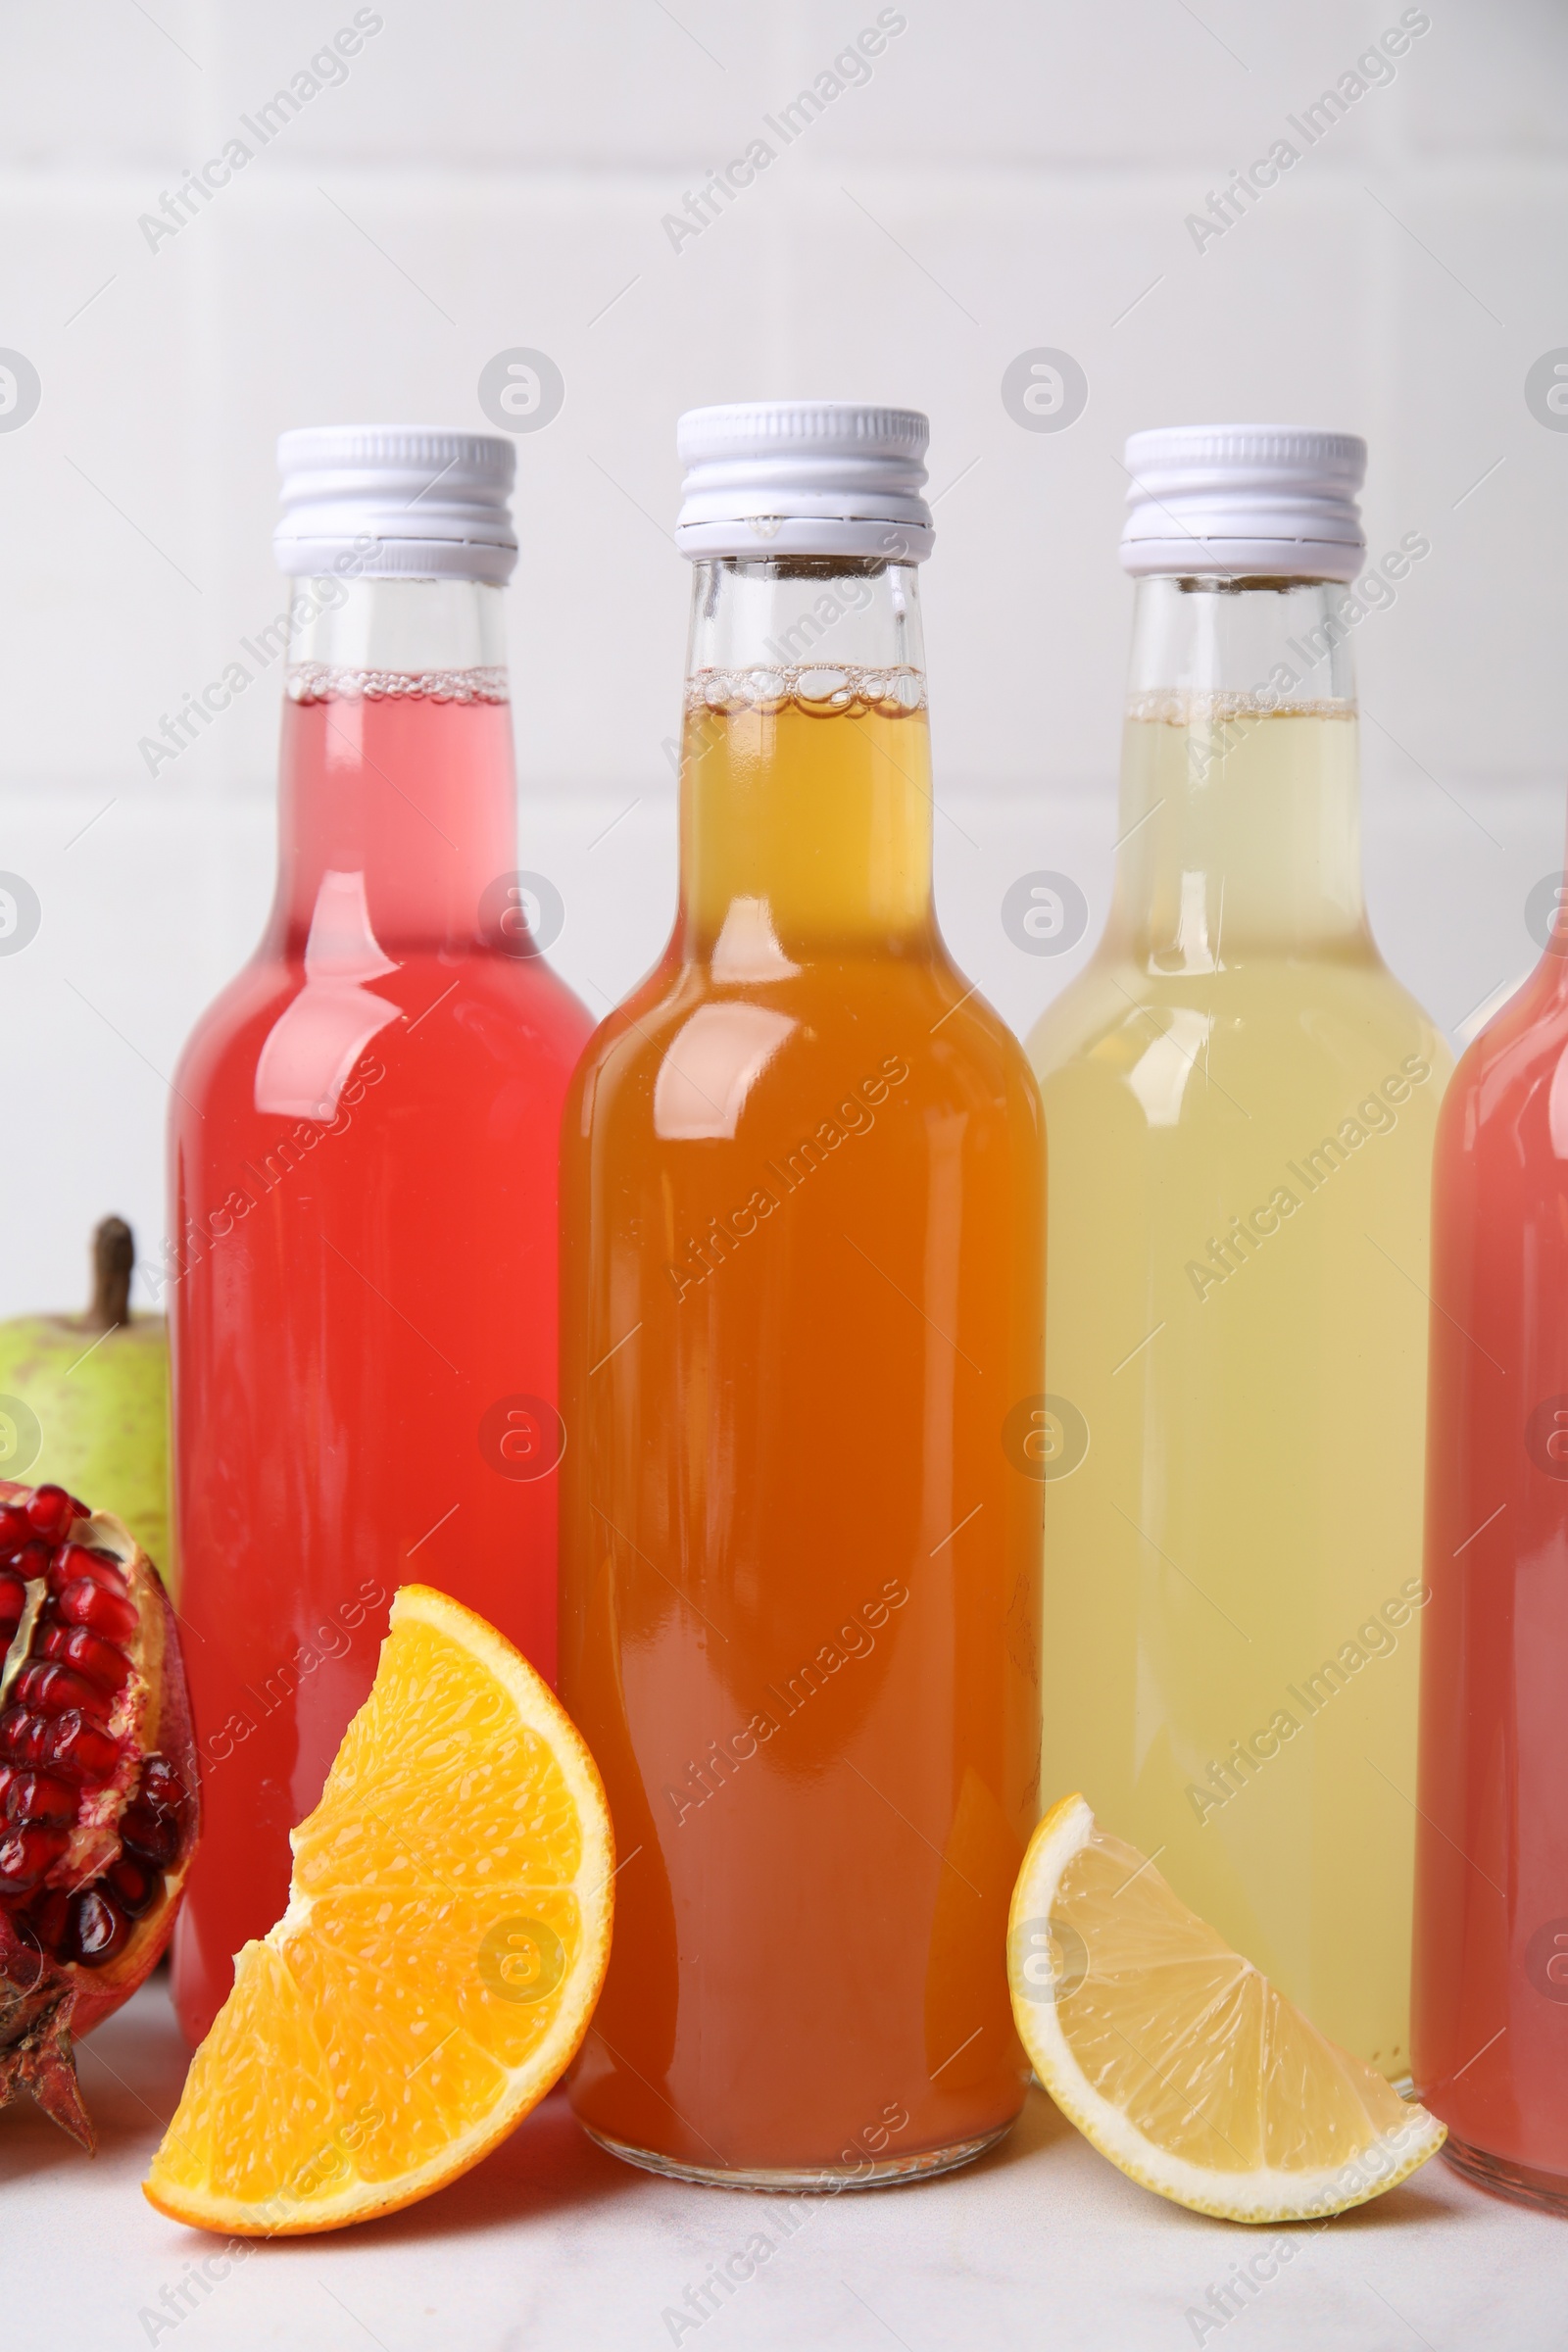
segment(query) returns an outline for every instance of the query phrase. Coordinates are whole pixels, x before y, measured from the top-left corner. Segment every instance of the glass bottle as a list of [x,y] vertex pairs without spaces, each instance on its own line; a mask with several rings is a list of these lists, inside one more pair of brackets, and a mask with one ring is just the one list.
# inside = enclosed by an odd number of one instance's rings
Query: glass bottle
[[1369,603],[1347,590],[1365,557],[1355,503],[1365,446],[1349,437],[1269,428],[1190,428],[1133,436],[1126,564],[1138,577],[1113,900],[1095,956],[1035,1025],[1029,1048],[1045,1103],[1051,1169],[1048,1346],[1054,1436],[1046,1493],[1045,1798],[1081,1787],[1105,1824],[1154,1856],[1175,1889],[1336,2040],[1399,2082],[1407,2076],[1417,1645],[1423,1601],[1419,1534],[1430,1152],[1448,1058],[1439,1034],[1383,963],[1366,921],[1360,871],[1357,733],[1350,639]]
[[314,1805],[345,1726],[369,1690],[393,1589],[411,1579],[435,1584],[486,1615],[553,1675],[556,1544],[557,1134],[564,1088],[591,1022],[537,952],[539,878],[519,874],[501,588],[516,556],[507,511],[513,446],[490,436],[344,428],[284,435],[285,519],[277,550],[293,580],[282,737],[277,892],[264,940],[187,1042],[172,1090],[170,1298],[184,1644],[203,1757],[206,1830],[175,1935],[174,1994],[185,2034],[198,2039],[230,1987],[232,1953],[280,1915],[288,1893],[290,1827]]
[[966,2161],[1010,2125],[1027,2083],[1004,1985],[1005,1909],[1037,1807],[1039,1478],[1010,1430],[1040,1397],[1044,1169],[1037,1095],[1020,1048],[949,960],[931,906],[932,805],[916,565],[929,547],[922,416],[834,404],[760,404],[683,419],[688,475],[680,542],[695,564],[681,787],[682,899],[660,966],[600,1028],[574,1081],[564,1127],[563,1495],[562,1690],[606,1778],[620,1860],[611,1971],[570,2092],[593,2136],[631,2161],[690,2178],[777,2187],[905,2179]]
[[1568,2212],[1568,942],[1559,891],[1541,914],[1547,948],[1534,973],[1468,1047],[1449,1085],[1439,1129],[1434,1185],[1426,1569],[1413,1997],[1414,2068],[1423,2100],[1448,2125],[1447,2159],[1484,2185],[1558,2212]]

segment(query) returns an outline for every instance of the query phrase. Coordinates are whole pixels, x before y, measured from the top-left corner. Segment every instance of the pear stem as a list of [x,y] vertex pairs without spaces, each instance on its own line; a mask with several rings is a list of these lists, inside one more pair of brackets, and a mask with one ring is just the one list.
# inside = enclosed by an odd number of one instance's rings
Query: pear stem
[[95,1230],[92,1242],[93,1292],[85,1319],[86,1327],[102,1334],[129,1321],[129,1291],[135,1260],[133,1229],[121,1217],[112,1215],[102,1220]]

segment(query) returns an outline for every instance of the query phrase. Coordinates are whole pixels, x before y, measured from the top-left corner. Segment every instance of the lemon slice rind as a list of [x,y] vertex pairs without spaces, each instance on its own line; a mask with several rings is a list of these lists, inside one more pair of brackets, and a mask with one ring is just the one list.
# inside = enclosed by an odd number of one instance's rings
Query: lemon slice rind
[[1446,2127],[1414,2102],[1402,2122],[1377,2135],[1345,2161],[1330,2166],[1286,2170],[1261,2166],[1240,2173],[1205,2167],[1161,2148],[1088,2081],[1074,2055],[1054,2002],[1021,1995],[1011,1960],[1024,1923],[1054,1917],[1062,1875],[1096,1831],[1094,1812],[1080,1793],[1056,1803],[1037,1827],[1019,1876],[1009,1913],[1009,1968],[1015,2024],[1038,2078],[1058,2107],[1099,2151],[1138,2184],[1192,2211],[1252,2225],[1322,2219],[1360,2205],[1396,2186],[1434,2154],[1447,2135]]

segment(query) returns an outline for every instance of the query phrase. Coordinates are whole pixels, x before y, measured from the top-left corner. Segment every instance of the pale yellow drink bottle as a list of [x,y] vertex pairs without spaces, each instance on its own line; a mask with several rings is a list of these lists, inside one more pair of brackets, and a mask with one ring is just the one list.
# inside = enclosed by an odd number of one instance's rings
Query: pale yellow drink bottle
[[1406,2072],[1421,1537],[1429,1172],[1435,1121],[1450,1060],[1437,1030],[1382,962],[1362,904],[1352,640],[1428,548],[1414,533],[1353,591],[1366,557],[1356,505],[1366,449],[1351,436],[1268,427],[1178,428],[1134,435],[1123,563],[1138,580],[1113,903],[1095,956],[1036,1024],[1029,1050],[1045,1102],[1049,1156],[1048,1396],[1039,1426],[1046,1507],[1044,1795],[1082,1788],[1104,1824],[1152,1855],[1177,1891],[1332,2036],[1398,2081]]

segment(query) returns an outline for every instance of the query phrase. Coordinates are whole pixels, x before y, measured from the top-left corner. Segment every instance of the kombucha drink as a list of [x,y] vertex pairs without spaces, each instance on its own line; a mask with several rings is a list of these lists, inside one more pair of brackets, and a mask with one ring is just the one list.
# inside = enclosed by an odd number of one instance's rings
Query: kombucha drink
[[1468,1048],[1451,1081],[1439,1129],[1434,1189],[1426,1574],[1431,1590],[1424,1634],[1413,2023],[1415,2074],[1422,2097],[1450,2128],[1444,2154],[1474,2180],[1525,2201],[1568,2213],[1568,937],[1559,918],[1538,970]]
[[[1028,2079],[1011,2028],[1004,1967],[1006,1904],[1037,1807],[1040,1481],[1019,1439],[1040,1396],[1044,1175],[1038,1099],[1020,1049],[947,957],[931,907],[931,773],[913,563],[808,555],[698,560],[681,784],[682,900],[664,960],[597,1033],[566,1104],[564,1162],[562,1692],[606,1776],[620,1861],[612,1968],[570,2094],[593,2134],[633,2161],[698,2178],[777,2186],[906,2178],[962,2161],[1007,2128]],[[923,421],[894,411],[892,431],[923,450]]]
[[[368,1692],[394,1587],[413,1578],[449,1590],[514,1639],[547,1676],[555,1666],[557,1124],[567,1081],[591,1023],[535,952],[516,867],[514,789],[498,585],[468,576],[384,576],[385,546],[352,572],[299,584],[281,743],[278,890],[266,937],[191,1036],[172,1090],[170,1298],[185,1652],[203,1759],[205,1834],[176,1931],[174,1991],[185,2034],[200,2038],[231,1985],[231,1954],[279,1916],[288,1895],[290,1827],[313,1807],[347,1722]],[[390,439],[419,479],[482,466],[504,512],[511,445],[465,435],[318,436],[336,466],[364,466]],[[461,564],[465,550],[434,550],[419,562]]]
[[1425,1608],[1419,1536],[1430,1146],[1448,1060],[1437,1031],[1381,961],[1366,921],[1360,880],[1356,719],[1342,588],[1301,568],[1356,565],[1359,549],[1251,546],[1237,556],[1212,486],[1202,539],[1140,577],[1112,908],[1096,955],[1031,1034],[1051,1154],[1047,1355],[1062,1443],[1046,1489],[1045,1790],[1083,1788],[1100,1817],[1152,1855],[1179,1893],[1332,2036],[1396,2080],[1406,2076],[1418,1636]]

